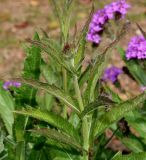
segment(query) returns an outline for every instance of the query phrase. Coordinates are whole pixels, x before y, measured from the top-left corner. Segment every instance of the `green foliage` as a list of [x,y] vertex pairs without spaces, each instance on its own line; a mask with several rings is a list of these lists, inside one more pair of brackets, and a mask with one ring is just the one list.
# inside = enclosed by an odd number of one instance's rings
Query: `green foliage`
[[140,152],[142,153],[135,153],[128,155],[124,155],[126,156],[119,155],[113,158],[112,160],[135,160],[139,159],[142,160],[146,160],[146,153],[144,152]]
[[55,114],[51,112],[44,112],[38,109],[24,109],[26,110],[19,111],[15,111],[15,113],[22,114],[28,116],[34,117],[35,118],[46,122],[54,126],[54,127],[58,127],[57,128],[62,130],[71,136],[75,138],[78,138],[78,133],[70,123],[58,115]]
[[95,136],[99,135],[98,136],[102,133],[103,133],[103,131],[113,123],[116,121],[117,121],[121,118],[125,116],[125,114],[139,107],[141,107],[141,103],[146,99],[146,93],[144,93],[140,95],[133,99],[129,100],[126,101],[121,103],[116,106],[113,106],[110,111],[106,113],[99,119],[97,118],[93,131],[93,135]]
[[76,149],[77,150],[82,150],[82,146],[76,141],[72,138],[67,136],[64,134],[52,129],[39,129],[35,130],[29,130],[32,132],[46,137],[54,140],[60,143],[66,144]]
[[76,111],[79,112],[78,108],[77,108],[75,103],[72,98],[73,97],[71,97],[66,93],[62,90],[53,85],[49,85],[49,84],[36,81],[32,80],[24,79],[18,79],[16,80],[20,80],[19,81],[32,86],[36,88],[41,89],[45,91],[54,96],[63,102],[67,105],[72,108]]
[[0,114],[1,118],[4,123],[8,133],[12,136],[12,132],[13,133],[12,131],[14,122],[13,110],[14,112],[15,106],[15,105],[12,97],[8,91],[6,91],[0,87]]
[[[145,150],[146,146],[145,111],[143,104],[146,98],[146,91],[137,96],[128,100],[124,101],[105,84],[107,83],[102,83],[101,78],[114,48],[127,32],[128,27],[126,22],[117,21],[123,26],[115,33],[112,32],[112,42],[100,51],[97,46],[94,51],[99,53],[91,57],[91,62],[86,68],[82,62],[86,55],[86,51],[87,45],[86,36],[89,24],[92,17],[93,7],[87,22],[83,28],[78,40],[70,35],[69,29],[71,22],[71,13],[73,0],[66,0],[62,1],[52,0],[55,12],[60,22],[60,40],[52,40],[43,29],[43,36],[39,36],[36,32],[33,40],[29,39],[27,41],[31,45],[26,47],[26,58],[24,62],[24,66],[22,78],[12,79],[22,83],[21,88],[15,88],[11,87],[6,92],[2,87],[2,83],[0,89],[0,116],[1,120],[0,125],[1,130],[0,135],[0,160],[63,160],[103,160],[107,159],[118,160],[144,160],[146,156]],[[146,85],[146,81],[145,70],[139,61],[133,60],[127,61],[125,58],[125,52],[119,47],[120,53],[134,79],[141,85]],[[114,151],[107,146],[114,136],[123,143],[131,154],[123,155],[119,152],[115,155]],[[111,137],[107,138],[105,134],[106,129],[110,129],[112,133]],[[142,33],[145,34],[141,27],[138,26]],[[135,133],[131,132],[133,128]]]
[[[41,50],[40,48],[33,45],[29,48],[27,48],[27,56],[25,60],[24,65],[22,77],[28,79],[33,79],[38,80],[40,75],[41,56]],[[18,93],[18,95],[17,100],[18,100],[20,104],[27,104],[33,106],[37,105],[36,104],[36,98],[35,98],[37,91],[37,89],[31,88],[29,87],[31,86],[25,85],[24,85]],[[39,34],[35,33],[34,38],[34,40],[38,40],[38,41],[40,40],[38,35]]]

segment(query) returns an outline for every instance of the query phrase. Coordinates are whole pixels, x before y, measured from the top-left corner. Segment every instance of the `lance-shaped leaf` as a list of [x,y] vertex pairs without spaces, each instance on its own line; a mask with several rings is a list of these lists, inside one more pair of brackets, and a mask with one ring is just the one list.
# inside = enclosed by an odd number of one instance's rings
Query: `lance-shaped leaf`
[[[27,40],[27,41],[39,47],[48,54],[51,59],[54,59],[54,62],[61,65],[62,66],[72,73],[76,73],[76,72],[75,70],[71,64],[72,63],[68,63],[68,61],[64,59],[62,55],[61,56],[62,50],[60,49],[58,50],[57,48],[59,47],[54,47],[56,44],[53,45],[53,43],[52,45],[53,41],[48,39],[48,41],[47,39],[48,43],[43,43],[39,41],[35,41],[28,39]],[[49,43],[50,40],[52,43]]]
[[86,106],[82,113],[81,112],[81,117],[83,117],[88,114],[91,113],[96,110],[101,106],[105,106],[103,107],[114,105],[114,102],[107,97],[101,96],[98,98],[99,99],[95,101]]
[[141,103],[143,103],[146,98],[146,92],[143,93],[135,98],[131,99],[119,104],[116,106],[112,107],[112,109],[104,114],[101,118],[97,119],[96,124],[95,122],[95,126],[93,126],[93,136],[98,136],[105,131],[106,127],[107,128],[112,124],[117,121],[121,118],[125,116],[126,114],[127,113],[139,107]]
[[15,113],[24,115],[32,117],[38,119],[42,121],[44,121],[61,130],[65,132],[69,135],[73,137],[78,139],[79,141],[79,136],[77,131],[73,126],[73,125],[66,120],[61,117],[62,116],[57,115],[52,112],[42,111],[40,109],[36,109],[30,108],[31,109],[27,109],[20,111],[15,111]]
[[14,103],[13,99],[10,94],[10,93],[6,91],[0,87],[0,116],[2,120],[3,121],[6,128],[9,134],[12,136],[12,129],[14,121],[13,110],[14,112]]
[[39,82],[39,81],[25,79],[19,78],[14,79],[25,84],[27,84],[34,87],[34,88],[41,89],[45,91],[54,96],[60,100],[65,104],[70,107],[74,109],[75,111],[80,112],[78,108],[76,107],[75,103],[71,97],[66,93],[62,90],[56,87],[57,86],[50,85],[46,83]]
[[90,15],[81,32],[80,38],[79,38],[77,51],[75,55],[75,63],[78,67],[82,61],[84,57],[85,52],[86,40],[86,36],[88,29],[89,24],[91,20],[93,13],[93,9],[94,11],[93,6],[90,14]]
[[125,62],[128,69],[132,75],[137,81],[137,83],[138,81],[141,85],[146,86],[146,73],[142,68],[137,60],[126,60],[125,53],[125,52],[122,48],[118,48],[119,53],[120,53],[122,58]]
[[123,155],[119,154],[113,158],[111,159],[114,160],[146,160],[146,152],[142,152],[138,153],[132,153],[128,155]]
[[32,129],[34,130],[29,130],[32,132],[46,137],[54,140],[60,143],[67,144],[69,146],[73,147],[75,149],[80,151],[81,149],[82,151],[82,146],[79,144],[81,143],[79,143],[72,138],[64,134],[52,129]]
[[121,39],[125,34],[126,33],[129,26],[127,23],[122,27],[122,28],[120,32],[117,36],[115,40],[103,51],[104,52],[100,54],[96,60],[96,61],[93,68],[92,67],[90,78],[89,76],[89,80],[86,93],[85,94],[86,99],[89,99],[89,102],[93,102],[95,97],[94,98],[94,93],[97,83],[97,82],[101,77],[106,66],[110,56],[111,52],[115,46]]
[[[28,51],[26,58],[24,62],[23,74],[22,75],[23,78],[39,80],[40,73],[41,57],[41,50],[40,48],[35,46],[36,45],[32,45],[29,49],[27,46],[27,53]],[[33,106],[37,105],[36,104],[35,95],[36,97],[37,89],[31,87],[27,85],[23,85],[19,90],[19,92],[16,98],[20,105],[21,104],[27,104]],[[40,41],[39,36],[37,33],[35,33],[34,38],[34,40]]]

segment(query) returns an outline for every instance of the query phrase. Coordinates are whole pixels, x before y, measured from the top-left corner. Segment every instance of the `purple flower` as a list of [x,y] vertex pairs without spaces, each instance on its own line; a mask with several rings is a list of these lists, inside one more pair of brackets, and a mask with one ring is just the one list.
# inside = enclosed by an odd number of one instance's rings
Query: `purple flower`
[[97,34],[93,34],[89,32],[87,35],[87,37],[86,37],[88,41],[93,42],[97,44],[99,44],[101,40],[101,37]]
[[100,32],[103,30],[103,26],[106,22],[108,19],[107,15],[106,14],[104,9],[100,9],[102,10],[97,11],[93,16],[92,20],[89,26],[89,31],[86,38],[87,40],[94,43],[99,44],[101,40],[99,33]]
[[134,59],[145,59],[146,57],[146,39],[142,36],[135,36],[137,37],[133,37],[131,40],[128,45],[128,48],[126,52],[126,58],[127,60]]
[[105,70],[104,74],[102,78],[102,80],[106,81],[110,81],[114,83],[117,79],[118,75],[122,73],[122,69],[118,68],[114,66],[112,66],[106,69]]
[[91,42],[98,44],[99,44],[101,40],[100,35],[100,33],[104,30],[104,26],[110,19],[114,19],[116,14],[120,15],[120,19],[121,17],[123,18],[127,12],[127,10],[128,10],[130,6],[127,4],[125,0],[117,0],[116,2],[112,2],[111,4],[106,5],[103,9],[96,11],[92,18],[92,19],[89,26],[89,31],[88,31],[86,39]]
[[126,3],[126,0],[119,0],[115,2],[113,2],[110,4],[105,6],[106,14],[107,14],[109,19],[113,19],[115,15],[116,14],[120,14],[121,17],[124,18],[127,12],[130,7],[130,5]]
[[21,84],[20,82],[12,81],[8,81],[4,83],[3,86],[4,89],[7,90],[11,87],[13,86],[14,87],[18,88],[22,85]]

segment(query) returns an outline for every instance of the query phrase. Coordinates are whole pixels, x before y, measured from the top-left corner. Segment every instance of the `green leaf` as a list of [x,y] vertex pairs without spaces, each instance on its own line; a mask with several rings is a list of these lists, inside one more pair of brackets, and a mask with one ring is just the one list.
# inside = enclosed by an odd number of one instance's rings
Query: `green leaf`
[[103,85],[103,86],[105,90],[108,94],[109,96],[110,94],[112,98],[111,98],[113,102],[117,103],[121,103],[122,101],[118,94],[111,90],[107,85]]
[[71,64],[71,63],[68,62],[68,60],[65,60],[62,55],[61,52],[62,54],[62,49],[60,48],[59,50],[58,47],[54,47],[56,44],[53,43],[57,43],[49,39],[47,39],[47,43],[43,43],[39,41],[35,41],[28,39],[27,41],[31,43],[40,48],[48,54],[49,58],[54,60],[55,63],[59,64],[65,68],[72,73],[76,73],[75,69],[74,68]]
[[13,125],[14,130],[14,134],[15,140],[17,143],[24,141],[24,137],[26,125],[28,120],[29,119],[20,115],[17,115],[15,118],[14,127]]
[[41,72],[44,78],[45,78],[48,83],[48,84],[52,85],[52,84],[57,86],[60,87],[61,87],[62,80],[61,82],[62,78],[61,75],[58,71],[57,73],[57,70],[54,65],[53,62],[49,65],[45,64],[41,65]]
[[81,76],[79,78],[79,85],[80,87],[83,86],[85,82],[87,82],[88,79],[90,75],[91,69],[91,65],[89,65],[86,70],[82,73],[81,72]]
[[48,153],[48,149],[46,148],[42,148],[44,149],[36,150],[32,150],[29,156],[28,160],[53,160],[51,159],[50,158]]
[[16,78],[18,79],[14,79],[25,84],[27,84],[34,87],[34,88],[41,89],[45,91],[54,96],[63,102],[68,106],[74,109],[75,111],[80,112],[78,108],[76,107],[75,103],[71,97],[66,93],[62,90],[56,87],[57,86],[50,85],[46,83],[43,83],[38,81],[25,79],[20,78]]
[[94,128],[93,132],[93,136],[98,136],[105,131],[106,127],[107,128],[112,124],[117,121],[121,118],[125,116],[126,114],[127,113],[139,107],[142,102],[144,102],[144,101],[146,97],[146,92],[132,99],[126,101],[117,105],[117,106],[112,107],[110,111],[106,112],[101,118],[98,119],[98,117],[94,127],[92,128]]
[[140,153],[132,153],[128,155],[123,155],[123,156],[118,154],[118,155],[111,159],[114,160],[146,160],[146,152],[142,152]]
[[25,160],[25,143],[26,142],[22,141],[18,143],[16,147],[16,152],[15,159],[18,160]]
[[107,97],[101,96],[98,98],[99,99],[95,101],[86,106],[85,107],[82,113],[81,112],[81,117],[83,117],[88,114],[96,110],[101,106],[105,106],[104,107],[108,106],[108,107],[114,104],[114,102]]
[[51,110],[53,106],[54,100],[55,100],[53,96],[47,93],[46,93],[42,96],[40,96],[40,95],[36,97],[37,101],[38,104],[42,111],[43,110],[46,111],[44,110],[50,111],[51,111]]
[[133,137],[124,137],[126,138],[122,138],[121,140],[124,145],[129,149],[135,153],[143,152],[144,150],[143,144],[137,139]]
[[146,138],[146,128],[145,127],[146,121],[145,117],[144,117],[137,111],[132,111],[134,112],[130,112],[125,118],[127,122],[128,121],[129,126],[130,126],[136,130],[140,136],[144,138],[145,140]]
[[[40,73],[41,57],[41,50],[40,48],[35,46],[36,45],[33,45],[29,48],[27,48],[28,54],[27,52],[27,56],[24,62],[23,74],[22,75],[23,78],[39,80]],[[19,90],[19,92],[16,98],[18,103],[21,104],[27,104],[33,106],[37,105],[36,104],[35,95],[36,97],[37,90],[27,85],[23,85]],[[35,33],[34,38],[34,40],[40,41],[39,36],[37,33]]]
[[74,57],[75,61],[75,65],[79,66],[81,63],[84,57],[85,52],[86,40],[86,36],[88,29],[89,24],[91,20],[93,13],[93,7],[90,14],[90,15],[81,32],[80,38],[79,38],[77,51],[75,55],[75,59]]
[[72,124],[71,124],[66,120],[61,117],[62,116],[57,115],[52,112],[49,112],[45,111],[45,112],[38,109],[34,109],[30,108],[31,109],[27,109],[20,111],[15,111],[15,113],[24,115],[32,117],[38,119],[42,121],[44,121],[50,124],[55,127],[56,127],[61,130],[65,132],[69,135],[73,137],[78,139],[79,141],[79,136],[77,130],[75,130],[75,129]]
[[6,91],[0,87],[0,116],[5,125],[6,128],[10,136],[11,135],[12,137],[12,131],[14,120],[13,112],[14,110],[14,103],[13,99],[8,91]]
[[137,81],[137,83],[138,81],[141,85],[146,86],[146,73],[141,67],[138,61],[136,60],[126,60],[125,53],[125,52],[122,48],[118,48],[119,53],[120,53],[122,58],[126,64],[127,67],[130,72]]
[[80,151],[82,150],[81,144],[80,146],[80,143],[79,143],[72,138],[64,134],[52,129],[32,129],[34,130],[29,130],[32,132],[46,137],[54,140],[60,143],[66,144],[72,147],[77,150],[81,150]]

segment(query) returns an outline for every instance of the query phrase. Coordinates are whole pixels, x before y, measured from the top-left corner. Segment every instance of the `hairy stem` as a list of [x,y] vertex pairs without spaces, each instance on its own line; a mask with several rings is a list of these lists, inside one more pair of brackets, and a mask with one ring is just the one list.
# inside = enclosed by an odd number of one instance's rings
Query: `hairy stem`
[[[86,152],[84,152],[83,155],[84,160],[88,160],[88,156],[89,142],[89,136],[88,125],[88,121],[86,116],[85,116],[82,121],[82,132],[83,142],[83,146],[84,150],[88,151]],[[81,112],[82,111],[84,110],[83,100],[82,99],[80,90],[78,82],[77,76],[74,76],[74,85],[75,91],[79,106]]]
[[[63,79],[63,88],[66,93],[67,91],[67,72],[65,68],[62,69]],[[66,120],[67,116],[67,107],[68,106],[64,105],[63,110],[63,116]]]

